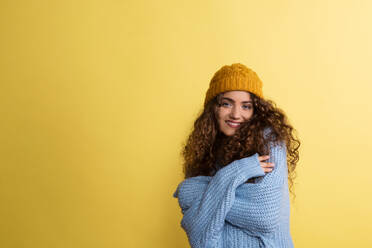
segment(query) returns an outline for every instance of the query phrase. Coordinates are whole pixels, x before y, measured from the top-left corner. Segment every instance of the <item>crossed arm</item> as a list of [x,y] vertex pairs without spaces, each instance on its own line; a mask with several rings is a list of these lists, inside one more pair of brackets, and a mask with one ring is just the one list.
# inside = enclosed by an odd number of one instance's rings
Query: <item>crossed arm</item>
[[[190,243],[193,248],[201,247],[205,248],[214,247],[219,237],[222,232],[225,221],[244,229],[249,233],[255,234],[274,231],[279,223],[282,192],[282,187],[287,177],[287,171],[286,148],[283,142],[281,145],[271,146],[269,162],[274,162],[275,166],[273,171],[266,174],[260,165],[257,153],[249,157],[236,160],[219,170],[214,177],[200,176],[186,179],[180,183],[173,197],[178,197],[179,204],[182,210],[183,216],[181,223],[182,228],[186,231]],[[250,177],[260,177],[257,184],[244,184]]]

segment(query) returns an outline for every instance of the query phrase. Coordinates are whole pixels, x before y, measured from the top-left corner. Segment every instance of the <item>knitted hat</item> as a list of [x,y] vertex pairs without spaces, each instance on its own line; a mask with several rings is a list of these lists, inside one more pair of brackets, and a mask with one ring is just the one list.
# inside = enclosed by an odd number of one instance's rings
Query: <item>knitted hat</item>
[[210,82],[209,87],[206,93],[205,101],[204,102],[204,107],[212,99],[218,94],[223,92],[235,90],[239,90],[248,91],[255,94],[263,99],[263,94],[262,89],[263,83],[255,72],[241,63],[234,63],[230,66],[226,65],[221,67],[214,75]]

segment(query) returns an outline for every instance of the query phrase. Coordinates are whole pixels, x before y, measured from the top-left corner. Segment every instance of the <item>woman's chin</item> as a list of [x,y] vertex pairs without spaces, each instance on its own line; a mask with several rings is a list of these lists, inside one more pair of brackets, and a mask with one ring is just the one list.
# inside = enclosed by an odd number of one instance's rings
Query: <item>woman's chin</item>
[[235,131],[236,130],[231,130],[233,131],[222,131],[222,132],[225,136],[229,136],[229,137],[234,135]]

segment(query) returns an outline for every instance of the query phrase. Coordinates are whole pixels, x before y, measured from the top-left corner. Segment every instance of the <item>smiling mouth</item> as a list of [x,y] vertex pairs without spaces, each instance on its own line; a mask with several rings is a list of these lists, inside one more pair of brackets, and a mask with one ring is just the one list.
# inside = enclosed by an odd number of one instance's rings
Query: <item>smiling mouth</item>
[[242,123],[237,123],[229,121],[226,121],[227,125],[233,128],[236,128],[240,126],[241,124]]

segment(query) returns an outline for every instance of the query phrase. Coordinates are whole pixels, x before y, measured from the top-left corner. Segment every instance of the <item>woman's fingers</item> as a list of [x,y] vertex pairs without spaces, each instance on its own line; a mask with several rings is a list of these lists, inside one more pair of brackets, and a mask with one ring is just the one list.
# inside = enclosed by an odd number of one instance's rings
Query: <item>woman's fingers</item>
[[273,167],[276,165],[274,163],[268,162],[261,162],[263,167]]
[[259,161],[267,160],[269,157],[269,155],[262,155],[264,156],[260,156],[258,157]]
[[265,155],[263,156],[259,156],[259,158],[260,164],[264,171],[267,172],[271,172],[273,169],[275,165],[274,163],[270,162],[262,162],[263,160],[267,160],[269,157],[269,155]]
[[274,163],[266,163],[262,162],[262,165],[261,165],[265,172],[270,172],[272,171],[274,167]]
[[274,166],[274,163],[270,162],[261,162],[268,159],[269,157],[269,155],[263,155],[265,156],[260,156],[258,157],[260,162],[260,164],[263,164],[261,165],[266,167],[271,166],[269,167]]

